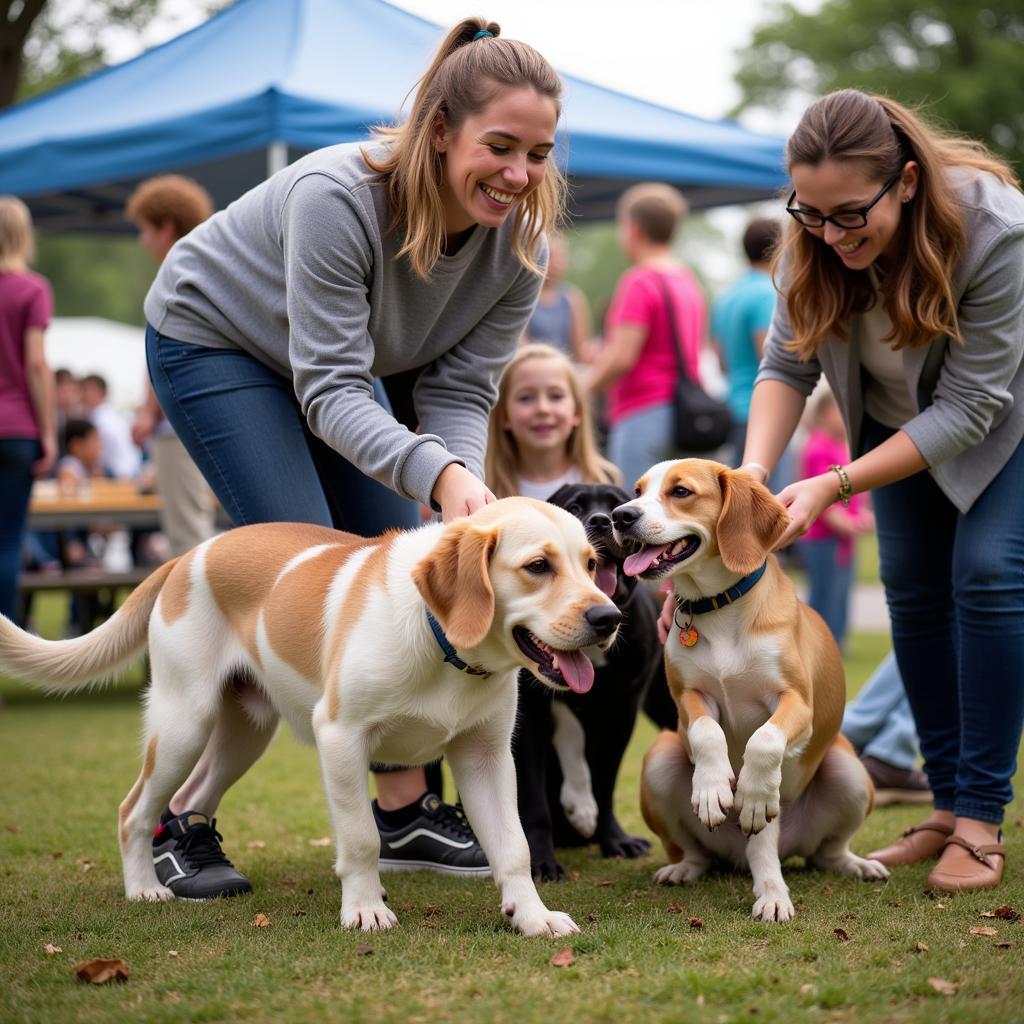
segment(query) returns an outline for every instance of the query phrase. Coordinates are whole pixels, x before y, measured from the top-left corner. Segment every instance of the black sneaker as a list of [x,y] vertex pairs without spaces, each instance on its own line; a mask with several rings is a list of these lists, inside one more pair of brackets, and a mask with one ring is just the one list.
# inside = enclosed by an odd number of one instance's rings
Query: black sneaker
[[875,787],[875,806],[882,806],[898,803],[916,804],[932,802],[932,794],[927,776],[924,772],[916,769],[904,769],[870,756],[864,756],[860,758]]
[[153,838],[154,863],[158,880],[170,889],[177,898],[187,900],[204,900],[221,896],[233,896],[252,891],[248,880],[235,869],[221,848],[222,837],[216,830],[216,818],[212,821],[203,814],[195,811],[189,811],[177,816],[165,811]]
[[377,814],[376,800],[373,805],[381,840],[379,867],[381,871],[428,869],[445,874],[476,877],[488,877],[492,874],[487,860],[460,806],[444,804],[435,794],[427,792],[419,802],[420,812],[414,820],[402,827],[392,830],[385,828]]

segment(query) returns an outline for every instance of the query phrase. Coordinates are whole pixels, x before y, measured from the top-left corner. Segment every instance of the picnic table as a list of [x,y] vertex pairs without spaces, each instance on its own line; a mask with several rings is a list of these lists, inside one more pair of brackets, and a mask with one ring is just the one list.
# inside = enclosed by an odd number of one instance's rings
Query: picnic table
[[[62,490],[54,480],[40,481],[34,485],[30,502],[28,522],[29,529],[41,531],[68,530],[87,530],[97,524],[106,524],[124,528],[154,530],[159,528],[160,499],[157,494],[140,492],[133,482],[96,479],[70,493]],[[46,590],[70,590],[78,592],[94,592],[109,588],[134,587],[149,575],[155,566],[136,567],[122,572],[113,572],[100,567],[66,569],[61,572],[22,572],[19,578],[19,590],[24,594]]]

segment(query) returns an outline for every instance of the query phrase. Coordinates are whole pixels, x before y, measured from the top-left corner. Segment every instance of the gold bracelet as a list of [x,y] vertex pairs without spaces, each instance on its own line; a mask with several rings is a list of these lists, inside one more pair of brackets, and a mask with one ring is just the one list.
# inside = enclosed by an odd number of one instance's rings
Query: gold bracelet
[[850,480],[846,471],[842,466],[832,464],[827,468],[836,473],[840,481],[840,485],[837,499],[841,501],[844,507],[848,509],[852,492],[852,488]]

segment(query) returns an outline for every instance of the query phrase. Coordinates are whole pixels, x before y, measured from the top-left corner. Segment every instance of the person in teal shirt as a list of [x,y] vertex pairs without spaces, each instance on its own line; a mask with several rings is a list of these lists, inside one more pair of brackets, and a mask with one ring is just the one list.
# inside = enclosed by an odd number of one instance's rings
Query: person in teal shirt
[[776,220],[761,218],[749,222],[743,237],[743,246],[751,269],[714,302],[711,314],[711,333],[719,352],[728,383],[727,401],[734,420],[733,432],[730,438],[731,459],[734,466],[738,465],[744,449],[748,412],[755,378],[759,367],[765,336],[772,317],[776,295],[769,271],[771,254],[779,236],[780,226]]

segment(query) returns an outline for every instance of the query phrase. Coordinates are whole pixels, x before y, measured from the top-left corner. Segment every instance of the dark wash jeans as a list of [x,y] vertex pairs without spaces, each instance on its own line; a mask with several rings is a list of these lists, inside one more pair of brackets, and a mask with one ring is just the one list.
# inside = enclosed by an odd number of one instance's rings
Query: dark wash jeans
[[[290,382],[241,350],[211,348],[171,339],[147,324],[146,339],[147,361],[155,392],[165,414],[235,526],[274,521],[303,522],[331,527],[371,537],[389,528],[414,528],[420,524],[418,505],[368,477],[309,431]],[[384,393],[378,387],[378,398],[386,405]]]
[[32,484],[32,466],[41,456],[40,444],[36,439],[14,438],[0,438],[0,612],[12,620],[16,617],[17,584],[21,560],[21,549],[25,528]]
[[[926,471],[873,491],[882,576],[892,623],[894,650],[914,716],[936,809],[954,811],[958,816],[998,823],[1013,795],[1012,783],[1024,719],[1024,445],[1019,448],[966,514],[960,514]],[[876,447],[895,431],[865,418],[862,451]]]

